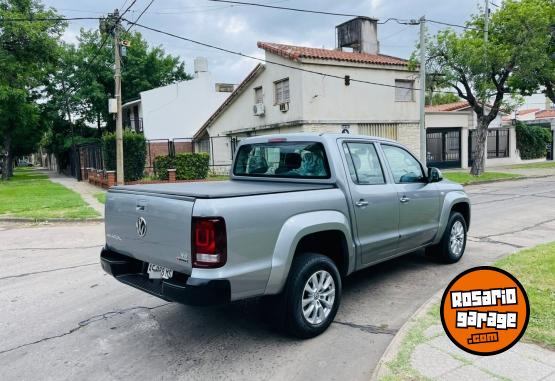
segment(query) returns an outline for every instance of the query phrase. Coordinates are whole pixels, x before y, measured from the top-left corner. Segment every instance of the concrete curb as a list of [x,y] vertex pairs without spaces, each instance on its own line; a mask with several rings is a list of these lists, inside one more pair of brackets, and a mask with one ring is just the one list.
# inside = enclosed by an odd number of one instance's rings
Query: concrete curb
[[70,224],[91,223],[104,222],[104,218],[77,219],[59,218],[46,219],[32,218],[5,217],[7,218],[0,218],[0,223],[26,224],[33,223],[50,223],[54,224],[58,223],[63,224]]
[[374,370],[370,379],[372,381],[378,381],[388,375],[388,370],[386,364],[392,361],[396,356],[406,336],[416,324],[420,318],[426,315],[428,311],[432,306],[440,301],[444,290],[442,288],[431,297],[421,306],[415,312],[403,325],[399,330],[387,347]]

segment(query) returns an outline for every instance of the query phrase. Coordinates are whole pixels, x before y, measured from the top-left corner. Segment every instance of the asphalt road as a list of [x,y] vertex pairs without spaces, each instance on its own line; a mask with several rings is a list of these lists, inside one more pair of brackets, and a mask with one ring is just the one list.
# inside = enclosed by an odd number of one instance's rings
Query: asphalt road
[[520,248],[555,239],[555,177],[549,177],[468,187],[473,205],[473,217],[466,254],[457,265],[443,265],[432,262],[420,253],[415,253],[358,273],[346,280],[342,304],[335,321],[327,332],[314,339],[303,341],[281,336],[262,318],[258,301],[250,301],[222,307],[196,308],[168,303],[119,283],[102,272],[98,262],[99,251],[103,243],[103,226],[99,224],[27,227],[7,225],[0,228],[0,378],[7,380],[32,379],[173,379],[269,379],[368,380],[381,355],[396,332],[417,308],[458,273],[467,268],[490,263],[502,256]]

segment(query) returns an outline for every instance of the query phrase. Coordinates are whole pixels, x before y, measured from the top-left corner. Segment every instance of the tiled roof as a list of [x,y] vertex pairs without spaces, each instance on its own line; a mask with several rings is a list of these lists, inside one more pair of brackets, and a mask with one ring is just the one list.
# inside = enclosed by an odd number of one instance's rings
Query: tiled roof
[[541,110],[538,108],[535,108],[531,109],[525,109],[519,110],[517,111],[517,115],[522,116],[520,115],[525,115],[530,113],[534,113]]
[[555,109],[551,109],[553,110],[544,110],[540,111],[535,114],[536,119],[549,118],[555,118]]
[[461,101],[457,102],[439,105],[426,106],[425,109],[426,112],[446,112],[455,111],[469,107],[469,105],[467,101]]
[[303,58],[310,59],[332,60],[359,63],[385,65],[408,66],[408,60],[386,55],[351,52],[342,51],[318,48],[305,47],[266,42],[258,42],[258,47],[272,53],[292,60],[297,61]]

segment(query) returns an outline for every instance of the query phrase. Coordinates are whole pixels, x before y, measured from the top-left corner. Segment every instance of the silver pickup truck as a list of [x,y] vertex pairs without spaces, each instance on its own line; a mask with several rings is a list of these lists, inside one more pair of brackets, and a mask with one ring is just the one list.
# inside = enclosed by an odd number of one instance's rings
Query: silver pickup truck
[[342,278],[358,270],[422,248],[447,263],[457,262],[464,253],[470,220],[470,201],[461,186],[443,179],[437,168],[425,169],[407,149],[393,141],[365,136],[326,134],[291,134],[254,137],[243,140],[237,148],[229,181],[117,186],[108,190],[105,216],[106,244],[101,253],[102,268],[120,281],[166,300],[195,305],[216,304],[263,296],[275,307],[275,314],[291,334],[304,338],[316,336],[324,331],[334,319],[341,300]]

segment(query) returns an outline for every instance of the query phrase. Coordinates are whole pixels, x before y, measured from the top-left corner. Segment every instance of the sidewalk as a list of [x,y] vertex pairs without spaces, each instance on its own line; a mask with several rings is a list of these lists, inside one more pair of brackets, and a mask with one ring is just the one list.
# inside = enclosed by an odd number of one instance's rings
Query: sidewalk
[[100,217],[104,218],[104,205],[97,200],[94,196],[95,193],[103,192],[100,188],[91,185],[87,182],[79,182],[74,178],[63,175],[56,172],[43,169],[39,169],[39,171],[47,175],[51,181],[58,183],[80,194],[84,201],[97,211],[102,216]]
[[506,352],[493,356],[479,356],[470,354],[456,347],[446,335],[440,322],[438,307],[441,296],[439,292],[419,310],[414,315],[393,340],[379,364],[374,375],[374,379],[381,380],[417,380],[421,379],[438,380],[506,380],[555,381],[555,352],[546,349],[534,344],[520,342]]

